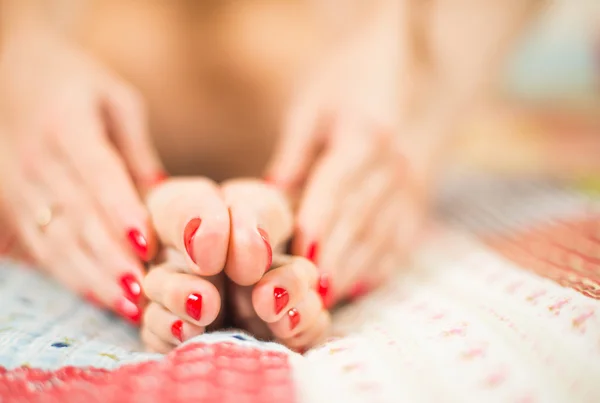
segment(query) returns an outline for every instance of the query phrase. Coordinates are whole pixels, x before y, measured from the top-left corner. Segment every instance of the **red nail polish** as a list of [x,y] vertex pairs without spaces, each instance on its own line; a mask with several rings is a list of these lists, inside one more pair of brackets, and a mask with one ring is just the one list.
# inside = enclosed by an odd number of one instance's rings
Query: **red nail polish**
[[115,309],[117,313],[118,313],[129,321],[133,324],[138,325],[141,319],[141,312],[140,308],[128,299],[123,297],[118,300],[115,305]]
[[288,291],[284,289],[277,286],[274,290],[274,305],[275,313],[278,314],[286,307],[289,301],[289,296]]
[[329,299],[330,281],[329,277],[326,273],[322,273],[319,277],[318,283],[317,286],[317,291],[320,296],[325,307],[328,308],[330,303]]
[[188,254],[194,263],[196,263],[193,252],[193,244],[195,236],[202,222],[201,218],[192,218],[186,225],[184,231],[184,242],[185,248]]
[[275,181],[273,177],[271,176],[265,176],[263,179],[264,182],[269,185],[274,185],[275,183]]
[[127,236],[134,250],[140,259],[144,261],[148,261],[148,243],[146,239],[142,233],[137,229],[132,228],[127,231]]
[[163,182],[168,179],[168,177],[167,173],[163,172],[159,172],[146,181],[147,186],[151,188],[155,187],[159,185]]
[[133,274],[127,273],[120,278],[119,281],[121,287],[125,293],[125,297],[134,303],[138,302],[141,296],[141,285]]
[[299,324],[300,318],[300,313],[295,309],[297,308],[294,308],[290,310],[289,309],[288,314],[290,322],[290,330],[292,330]]
[[183,324],[182,320],[176,320],[171,326],[171,332],[174,337],[178,340],[182,342],[183,342]]
[[194,293],[189,295],[187,299],[185,308],[188,315],[192,318],[197,321],[201,319],[202,303],[202,295]]
[[370,287],[365,283],[361,281],[358,281],[352,286],[348,292],[348,294],[349,298],[353,300],[356,299],[360,298],[366,295],[370,292]]
[[104,306],[100,301],[95,295],[93,292],[89,291],[83,295],[83,296],[86,301],[95,306],[99,308],[104,308]]
[[258,231],[262,238],[265,244],[267,251],[267,263],[266,267],[265,272],[269,270],[272,264],[272,248],[270,244],[268,234],[263,229],[259,228],[258,227]]
[[318,255],[318,245],[316,242],[312,242],[307,249],[306,258],[314,263],[318,262],[317,261]]

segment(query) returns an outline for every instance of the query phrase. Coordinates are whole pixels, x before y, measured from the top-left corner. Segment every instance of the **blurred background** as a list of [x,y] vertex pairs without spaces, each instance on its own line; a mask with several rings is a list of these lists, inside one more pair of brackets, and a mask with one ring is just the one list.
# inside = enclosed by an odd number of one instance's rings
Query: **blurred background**
[[476,118],[463,130],[457,160],[461,164],[473,165],[505,173],[526,171],[536,174],[569,175],[588,183],[596,181],[596,173],[600,173],[600,2],[596,0],[558,0],[551,3],[537,21],[529,27],[513,55],[489,104],[482,106]]

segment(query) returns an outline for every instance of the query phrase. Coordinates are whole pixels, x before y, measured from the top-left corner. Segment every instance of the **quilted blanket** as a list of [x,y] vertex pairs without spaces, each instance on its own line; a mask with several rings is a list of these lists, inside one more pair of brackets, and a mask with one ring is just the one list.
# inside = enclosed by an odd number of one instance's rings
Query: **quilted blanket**
[[439,225],[432,227],[409,267],[399,268],[397,276],[383,288],[339,310],[334,315],[335,337],[301,356],[277,344],[262,342],[238,331],[211,333],[191,339],[166,356],[143,352],[134,329],[72,295],[32,269],[8,260],[0,263],[0,402],[84,402],[303,402],[600,402],[600,213],[598,203],[586,191],[548,180],[492,180],[486,177],[462,175],[457,183],[450,183],[441,196]]

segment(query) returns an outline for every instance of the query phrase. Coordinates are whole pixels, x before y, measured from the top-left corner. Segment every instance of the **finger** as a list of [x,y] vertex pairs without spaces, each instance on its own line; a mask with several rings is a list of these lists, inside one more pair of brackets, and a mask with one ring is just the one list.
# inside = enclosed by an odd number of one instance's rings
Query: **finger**
[[248,180],[234,180],[222,185],[223,196],[230,210],[230,217],[231,221],[229,247],[225,272],[232,281],[239,285],[251,285],[256,283],[271,266],[273,250],[279,249],[290,237],[293,229],[293,218],[291,210],[282,193],[273,187],[258,181]]
[[71,231],[78,236],[78,247],[83,248],[89,253],[95,266],[95,270],[99,270],[111,277],[115,283],[119,284],[125,296],[135,304],[139,303],[142,296],[141,282],[144,272],[142,265],[119,241],[96,206],[91,198],[82,187],[76,183],[76,179],[66,167],[54,159],[49,159],[45,164],[44,172],[40,176],[40,185],[51,190],[57,196],[56,203],[61,207],[55,219],[68,222]]
[[177,316],[198,326],[204,327],[210,325],[217,317],[221,309],[221,297],[216,287],[209,281],[194,275],[178,272],[166,263],[151,270],[144,280],[144,290],[149,299],[160,304]]
[[65,157],[70,164],[73,173],[77,175],[88,191],[93,200],[96,201],[111,224],[112,229],[130,243],[133,250],[142,260],[147,261],[153,258],[156,248],[153,233],[148,225],[148,215],[123,162],[105,135],[105,129],[100,122],[99,118],[89,111],[83,111],[74,115],[74,119],[59,133],[54,136],[60,153],[59,157]]
[[[393,197],[398,191],[400,178],[399,169],[392,163],[385,163],[370,171],[365,172],[363,177],[358,182],[356,187],[349,192],[343,200],[336,220],[330,228],[330,232],[323,237],[323,255],[320,261],[322,266],[334,271],[340,268],[339,264],[350,251],[357,239],[361,238],[371,225],[370,221],[377,220],[381,216],[390,214],[382,211],[386,208],[393,208],[397,210],[396,206],[386,206],[386,201]],[[394,217],[386,217],[390,219]]]
[[381,142],[370,136],[364,136],[366,127],[345,123],[337,125],[336,129],[352,140],[348,145],[340,144],[330,149],[316,165],[311,174],[305,190],[297,217],[299,236],[294,240],[293,253],[307,257],[318,263],[319,242],[328,231],[338,214],[338,208],[342,203],[343,199],[363,176],[363,172],[370,170],[372,165],[377,164],[380,156]]
[[372,224],[368,226],[362,236],[355,238],[338,262],[334,276],[336,285],[335,293],[337,298],[345,297],[348,293],[350,288],[359,280],[368,282],[372,274],[379,265],[381,259],[389,253],[402,253],[397,247],[397,237],[398,227],[403,225],[402,220],[406,213],[400,203],[400,197],[396,196],[388,200],[382,209],[380,214],[376,215]]
[[111,81],[108,86],[109,89],[106,94],[105,108],[110,128],[111,137],[119,150],[138,188],[144,192],[166,179],[165,171],[152,140],[149,130],[146,111],[142,97],[132,88],[123,83]]
[[281,266],[271,270],[265,274],[258,284],[255,285],[252,294],[252,304],[257,315],[265,322],[270,323],[277,321],[286,315],[287,311],[292,308],[297,304],[315,287],[317,279],[317,271],[315,266],[305,259],[297,257],[285,259]]
[[162,305],[155,303],[150,303],[144,313],[144,318],[143,322],[145,327],[166,343],[177,345],[184,341],[204,333],[205,328],[183,320],[166,309]]
[[211,276],[221,272],[225,265],[226,261],[230,235],[230,223],[229,212],[217,186],[212,181],[202,178],[182,178],[169,180],[149,194],[147,201],[149,210],[157,233],[162,243],[175,248],[184,254],[187,259],[186,270],[205,276]]
[[157,353],[162,354],[166,354],[170,352],[174,347],[174,345],[165,341],[161,338],[150,331],[148,327],[144,326],[140,334],[140,337],[144,345],[149,352]]
[[290,310],[286,311],[286,315],[273,323],[269,324],[270,329],[276,338],[285,339],[292,337],[311,328],[315,323],[323,309],[321,298],[315,291],[312,290],[305,294],[304,298]]
[[287,192],[305,181],[308,175],[309,170],[317,156],[324,142],[325,122],[319,120],[324,111],[320,110],[316,97],[310,96],[297,104],[291,111],[285,122],[282,134],[266,170],[265,177],[267,181],[277,185]]

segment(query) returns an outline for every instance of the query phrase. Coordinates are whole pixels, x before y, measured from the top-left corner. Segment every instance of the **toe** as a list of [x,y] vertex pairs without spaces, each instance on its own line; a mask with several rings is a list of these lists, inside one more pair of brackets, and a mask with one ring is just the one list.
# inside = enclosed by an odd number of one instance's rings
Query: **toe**
[[251,285],[256,283],[271,266],[272,262],[273,251],[289,239],[293,228],[292,213],[288,203],[283,195],[273,187],[258,181],[248,180],[237,180],[228,182],[223,185],[223,196],[230,210],[230,241],[225,272],[232,281],[240,285]]
[[325,339],[329,336],[331,327],[331,317],[327,311],[321,310],[310,326],[304,330],[288,338],[280,338],[277,340],[289,348],[299,351],[304,351],[317,345],[325,341]]
[[209,276],[219,273],[225,265],[229,243],[229,232],[230,226],[228,210],[217,186],[208,179],[182,179],[170,180],[159,187],[148,196],[148,205],[153,223],[160,241],[164,244],[175,248],[187,256],[187,265],[192,273]]
[[141,331],[140,337],[147,351],[156,353],[165,354],[171,351],[174,347],[174,345],[165,341],[158,336],[151,332],[147,327],[143,327]]
[[259,318],[268,323],[273,323],[278,321],[285,316],[287,316],[287,312],[303,300],[315,287],[317,279],[317,271],[315,266],[310,262],[304,258],[283,256],[276,258],[275,265],[280,266],[267,272],[255,287],[252,292],[252,304]]
[[195,275],[173,271],[169,267],[162,265],[151,270],[144,280],[144,289],[149,299],[161,305],[175,315],[197,326],[208,326],[217,318],[221,308],[221,298],[217,289],[213,282],[219,281],[219,278],[201,278]]
[[268,325],[276,339],[286,339],[291,338],[301,333],[306,331],[318,323],[318,319],[323,308],[319,295],[315,291],[311,291],[305,294],[305,298],[293,308],[286,312],[288,313],[275,322]]
[[152,333],[157,336],[166,343],[177,345],[184,341],[201,334],[205,331],[204,327],[196,325],[180,318],[157,303],[151,303],[146,309],[144,316],[144,325]]

